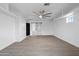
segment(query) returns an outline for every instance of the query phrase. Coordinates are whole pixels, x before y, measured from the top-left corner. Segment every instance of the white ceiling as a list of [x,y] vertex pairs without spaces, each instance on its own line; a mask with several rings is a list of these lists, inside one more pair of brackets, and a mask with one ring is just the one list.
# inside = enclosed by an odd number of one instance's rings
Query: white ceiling
[[9,11],[15,14],[23,17],[24,18],[26,18],[26,20],[29,19],[37,20],[40,18],[36,17],[38,16],[34,14],[33,11],[39,12],[38,11],[43,9],[49,11],[47,12],[52,12],[52,14],[50,18],[46,18],[49,19],[54,19],[58,17],[62,16],[62,13],[64,15],[71,11],[75,8],[79,6],[79,3],[50,3],[50,5],[48,6],[44,6],[44,3],[6,3],[8,4],[3,3],[4,4],[0,4],[1,7],[6,7],[8,5],[8,7]]

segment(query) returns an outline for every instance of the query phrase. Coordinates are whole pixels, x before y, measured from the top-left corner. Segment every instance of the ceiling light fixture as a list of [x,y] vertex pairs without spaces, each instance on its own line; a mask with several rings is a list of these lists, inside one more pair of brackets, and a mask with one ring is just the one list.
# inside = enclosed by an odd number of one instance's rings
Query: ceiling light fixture
[[42,18],[42,15],[40,15],[39,18]]
[[42,19],[43,18],[47,18],[51,17],[51,14],[53,13],[49,12],[48,12],[44,10],[41,10],[37,12],[33,12],[34,14],[38,16],[38,17]]

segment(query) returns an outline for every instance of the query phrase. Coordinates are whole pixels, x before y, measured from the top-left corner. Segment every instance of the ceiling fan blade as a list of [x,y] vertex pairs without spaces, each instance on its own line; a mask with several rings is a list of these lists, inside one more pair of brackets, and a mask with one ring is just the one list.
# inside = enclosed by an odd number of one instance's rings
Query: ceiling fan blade
[[41,13],[39,14],[44,14],[45,12],[45,10],[39,11]]
[[46,17],[52,17],[50,16],[43,16]]
[[50,16],[44,16],[47,17],[52,17]]
[[39,16],[39,14],[35,12],[32,12],[35,14]]
[[48,15],[53,13],[47,13],[42,16]]

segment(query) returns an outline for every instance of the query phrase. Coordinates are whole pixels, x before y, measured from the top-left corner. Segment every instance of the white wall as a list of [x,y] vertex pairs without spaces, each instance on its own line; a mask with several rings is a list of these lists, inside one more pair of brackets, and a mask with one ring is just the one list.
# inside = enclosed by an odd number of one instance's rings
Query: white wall
[[44,35],[52,35],[53,33],[52,34],[53,30],[52,23],[53,25],[52,21],[44,21],[41,26],[41,34]]
[[[20,18],[19,18],[16,24],[17,26],[16,25],[16,29],[17,35],[16,33],[17,37],[17,42],[19,42],[23,40],[26,36],[26,21],[24,19]],[[17,24],[17,23],[18,23],[19,24]]]
[[15,36],[15,19],[12,18],[6,15],[1,11],[0,12],[0,50],[13,43],[16,41]]
[[[42,24],[38,24],[34,26],[36,30],[33,32],[32,33],[33,27],[32,26],[33,22],[31,25],[31,29],[30,32],[31,30],[31,35],[52,35],[53,33],[52,34],[53,30],[53,27],[51,25],[53,24],[52,21],[43,21]],[[36,27],[37,27],[37,28],[36,29]]]
[[74,13],[75,18],[73,23],[66,23],[66,18],[64,17],[65,18],[56,19],[53,21],[53,25],[52,25],[54,32],[53,30],[53,34],[61,39],[63,39],[63,40],[68,42],[71,43],[71,44],[77,46],[75,47],[79,47],[79,10],[78,12],[79,8],[78,8],[73,11]]
[[5,9],[8,10],[9,10],[9,3],[0,3],[0,7]]
[[25,24],[25,20],[23,20],[23,19],[19,17],[14,17],[13,15],[13,17],[7,14],[8,13],[4,11],[6,10],[1,10],[0,8],[0,50],[1,50],[6,47],[15,42],[19,42],[23,40],[26,36],[25,35],[26,31],[25,33],[25,26],[26,28]]

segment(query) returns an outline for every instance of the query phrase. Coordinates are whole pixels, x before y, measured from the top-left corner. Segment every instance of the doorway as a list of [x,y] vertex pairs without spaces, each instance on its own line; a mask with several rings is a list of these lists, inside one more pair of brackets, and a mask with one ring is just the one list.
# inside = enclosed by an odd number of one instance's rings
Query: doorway
[[30,34],[30,23],[26,23],[26,36],[29,36]]

